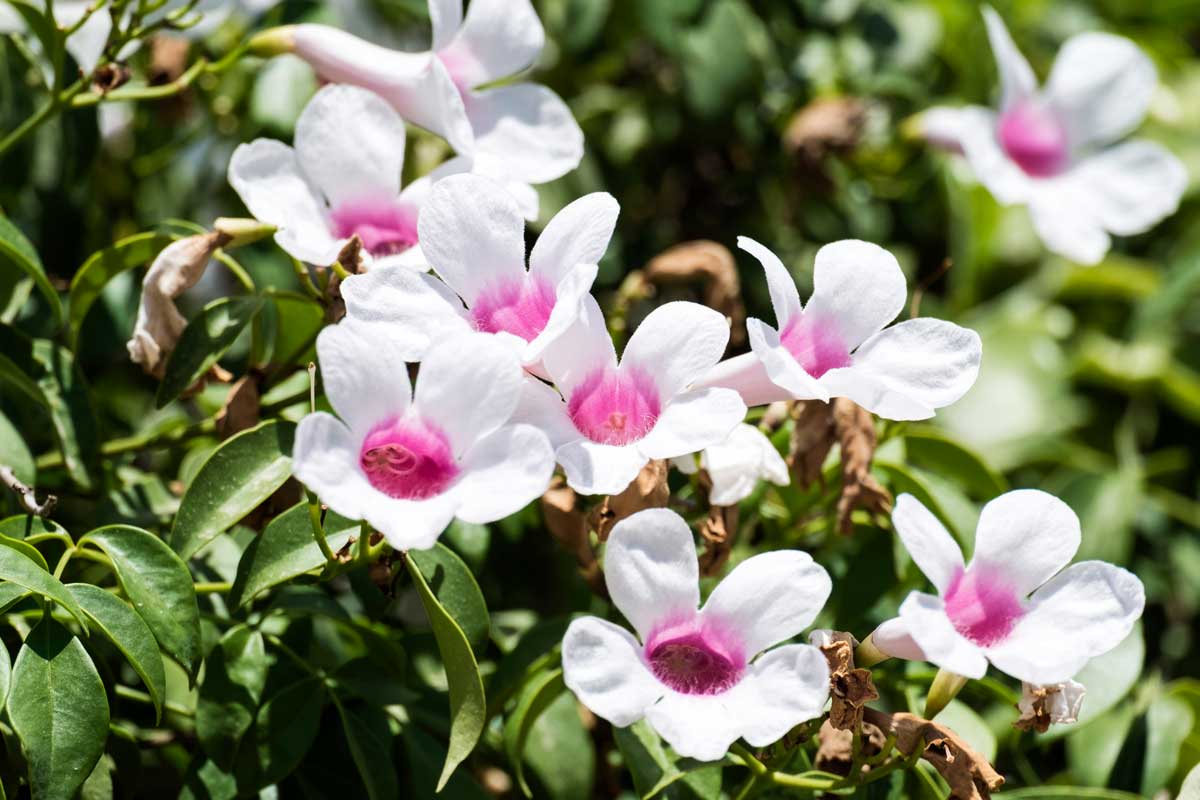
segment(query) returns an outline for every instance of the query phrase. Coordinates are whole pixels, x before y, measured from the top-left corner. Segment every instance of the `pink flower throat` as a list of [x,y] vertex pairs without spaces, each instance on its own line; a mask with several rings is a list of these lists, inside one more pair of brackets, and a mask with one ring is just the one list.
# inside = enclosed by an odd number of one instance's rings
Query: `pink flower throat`
[[334,236],[341,239],[357,234],[366,250],[375,258],[402,253],[417,244],[417,214],[415,209],[401,205],[394,199],[371,197],[346,201],[331,210]]
[[611,445],[624,445],[640,440],[653,429],[661,412],[660,396],[653,380],[641,370],[601,368],[591,373],[572,391],[568,401],[568,413],[577,430],[594,442]]
[[360,466],[371,485],[388,496],[399,499],[420,500],[442,494],[454,481],[460,472],[446,434],[434,426],[414,418],[398,418],[375,427],[363,441],[359,459]]
[[738,683],[744,675],[746,660],[734,638],[701,623],[692,622],[668,627],[650,637],[644,649],[644,656],[649,667],[658,680],[677,692],[693,695],[710,695],[723,693]]
[[998,138],[1002,148],[1015,163],[1027,174],[1034,177],[1048,177],[1061,173],[1069,164],[1070,154],[1068,136],[1065,127],[1052,110],[1033,100],[1023,100],[1014,104],[1003,113],[999,121]]
[[781,335],[781,342],[808,374],[815,378],[819,378],[831,369],[846,367],[852,363],[849,351],[834,323],[802,312],[786,323]]
[[541,333],[548,321],[556,302],[556,294],[553,286],[543,279],[526,274],[522,279],[508,282],[486,289],[480,293],[469,312],[477,330],[489,333],[507,332],[518,336],[526,341],[531,341]]
[[1025,612],[1022,602],[1009,582],[996,570],[980,565],[973,565],[970,569],[957,574],[946,591],[944,598],[945,610],[956,630],[966,638],[980,646],[994,645],[1005,639]]

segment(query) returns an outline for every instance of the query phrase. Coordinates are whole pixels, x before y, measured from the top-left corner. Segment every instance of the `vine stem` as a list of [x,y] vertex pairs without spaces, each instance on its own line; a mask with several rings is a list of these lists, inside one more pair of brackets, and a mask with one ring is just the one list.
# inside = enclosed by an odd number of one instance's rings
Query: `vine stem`
[[229,593],[232,588],[232,582],[199,582],[194,584],[195,593],[202,594]]

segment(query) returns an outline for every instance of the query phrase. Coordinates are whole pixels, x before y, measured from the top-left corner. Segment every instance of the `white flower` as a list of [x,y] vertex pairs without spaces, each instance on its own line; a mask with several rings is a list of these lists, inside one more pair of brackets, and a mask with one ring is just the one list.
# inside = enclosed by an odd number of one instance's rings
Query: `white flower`
[[1018,680],[1041,685],[1067,681],[1091,659],[1110,650],[1123,640],[1144,610],[1144,589],[1140,580],[1128,571],[1101,561],[1086,561],[1067,566],[1080,545],[1080,520],[1066,504],[1045,492],[1019,489],[1000,496],[983,507],[975,536],[974,557],[965,567],[960,548],[935,516],[909,494],[898,497],[892,519],[896,530],[915,563],[937,588],[939,597],[915,591],[901,605],[899,617],[882,624],[870,637],[875,646],[888,655],[929,662],[963,676],[980,679],[990,663]]
[[980,337],[973,331],[932,317],[911,319],[884,329],[905,307],[906,280],[894,256],[876,245],[854,239],[824,245],[816,254],[812,295],[806,308],[802,307],[795,282],[777,256],[761,244],[746,237],[738,237],[739,247],[755,256],[763,265],[779,330],[753,318],[746,321],[752,352],[722,362],[699,383],[704,386],[725,386],[737,389],[749,406],[790,398],[828,400],[841,395],[881,417],[898,420],[924,419],[963,396],[976,380],[981,356]]
[[[65,47],[84,76],[90,76],[95,69],[106,46],[113,25],[111,13],[104,8],[91,12],[95,4],[89,0],[57,0],[53,5],[54,24],[61,30],[66,30],[76,25],[91,11],[86,21],[66,38]],[[11,5],[0,3],[0,34],[28,32],[28,27],[23,17]],[[51,86],[54,78],[53,67],[46,58],[41,65],[46,85]],[[41,41],[31,36],[29,45],[33,52],[43,56]]]
[[405,124],[392,108],[371,92],[354,86],[328,86],[319,91],[304,109],[297,122],[294,149],[276,140],[260,139],[238,146],[230,160],[228,179],[249,210],[259,220],[277,227],[276,242],[289,254],[302,261],[324,266],[336,261],[341,250],[355,233],[361,238],[368,267],[400,265],[426,270],[427,266],[419,244],[418,220],[433,183],[443,174],[463,166],[453,161],[401,190],[400,183],[405,147]]
[[431,189],[416,228],[425,256],[440,278],[401,270],[384,270],[353,277],[343,282],[342,291],[349,317],[371,326],[377,335],[393,338],[408,361],[418,361],[433,343],[458,331],[474,330],[514,336],[526,366],[536,370],[545,349],[574,323],[597,274],[597,263],[606,249],[620,208],[610,195],[600,192],[587,195],[564,207],[547,225],[526,260],[524,225],[517,203],[497,182],[474,175],[454,175],[441,180]]
[[1061,48],[1045,87],[1039,90],[1034,72],[1015,45],[999,16],[989,7],[982,9],[1000,77],[1001,95],[999,110],[977,107],[930,109],[920,120],[926,138],[963,153],[976,176],[1003,205],[1027,205],[1036,230],[1049,249],[1083,264],[1094,264],[1103,258],[1110,246],[1110,234],[1126,236],[1144,232],[1176,210],[1188,183],[1184,165],[1161,145],[1141,139],[1117,143],[1139,125],[1148,110],[1158,79],[1151,60],[1128,39],[1106,33],[1090,32],[1071,37]]
[[667,509],[649,509],[630,516],[615,525],[605,551],[605,578],[613,603],[632,625],[638,638],[618,626],[593,616],[573,620],[563,640],[562,657],[565,683],[592,712],[621,728],[644,718],[682,756],[708,761],[720,759],[738,737],[757,747],[772,744],[794,726],[821,714],[828,697],[829,670],[824,655],[812,645],[790,644],[757,654],[800,633],[818,614],[832,590],[829,575],[803,551],[783,550],[756,555],[742,562],[723,579],[700,609],[699,570],[691,530],[679,515]]
[[[787,465],[767,436],[754,425],[742,423],[722,442],[708,447],[700,453],[699,468],[707,472],[712,484],[709,494],[709,504],[716,506],[730,506],[738,504],[752,493],[761,478],[780,486],[789,485],[790,477]],[[696,459],[690,455],[673,459],[672,463],[683,472],[691,474],[697,471]]]
[[1022,695],[1018,703],[1018,709],[1021,714],[1019,722],[1031,723],[1043,716],[1049,724],[1072,724],[1077,722],[1086,690],[1084,685],[1073,680],[1041,686],[1023,682],[1022,687]]
[[698,451],[724,440],[745,415],[746,407],[735,391],[720,388],[694,389],[690,385],[719,361],[729,335],[725,319],[712,309],[690,302],[671,302],[657,308],[642,321],[629,340],[619,363],[597,301],[585,294],[581,318],[546,350],[542,366],[558,390],[529,377],[515,419],[540,426],[548,435],[570,486],[582,494],[615,494],[625,489],[650,459],[668,459]]
[[309,62],[324,80],[364,86],[380,94],[407,120],[444,137],[459,154],[475,159],[474,172],[536,184],[553,180],[576,168],[583,155],[583,136],[568,107],[555,93],[540,84],[518,82],[478,89],[518,74],[535,63],[544,46],[544,30],[529,0],[472,0],[464,20],[461,0],[429,0],[429,10],[433,28],[432,50],[421,52],[400,52],[372,44],[347,33],[324,25],[304,24],[259,35],[260,50],[291,50]]
[[347,321],[321,331],[317,346],[326,395],[341,419],[320,411],[307,416],[299,423],[294,450],[294,474],[333,510],[350,519],[365,519],[397,549],[429,549],[454,517],[473,523],[492,522],[514,513],[539,496],[549,484],[554,457],[544,434],[531,426],[509,423],[521,389],[522,371],[512,350],[492,337],[469,333],[448,340],[430,351],[411,390],[405,361],[383,341],[376,341]]

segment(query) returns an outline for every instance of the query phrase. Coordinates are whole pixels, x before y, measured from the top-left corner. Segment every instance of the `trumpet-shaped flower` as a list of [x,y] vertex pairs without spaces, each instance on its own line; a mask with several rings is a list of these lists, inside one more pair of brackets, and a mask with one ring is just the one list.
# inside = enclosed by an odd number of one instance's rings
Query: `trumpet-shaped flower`
[[1145,140],[1120,141],[1141,124],[1158,83],[1153,62],[1131,41],[1111,34],[1094,32],[1074,36],[1062,46],[1045,87],[1040,89],[1032,69],[1017,48],[999,16],[989,7],[982,10],[1000,78],[1001,97],[998,110],[978,107],[932,109],[921,116],[921,129],[929,140],[962,152],[975,175],[1002,204],[1027,205],[1036,231],[1049,249],[1083,264],[1097,263],[1110,248],[1110,234],[1126,236],[1145,231],[1177,209],[1188,182],[1184,165],[1162,146]]
[[429,549],[454,517],[473,523],[493,522],[517,511],[545,491],[553,470],[553,454],[544,434],[532,426],[509,423],[519,398],[522,372],[513,350],[491,337],[470,333],[449,339],[429,352],[412,389],[405,362],[385,340],[375,340],[348,320],[321,332],[317,346],[326,395],[341,418],[322,412],[307,415],[297,427],[293,473],[334,511],[350,519],[365,519],[397,549]]
[[497,182],[474,175],[455,175],[435,184],[423,209],[417,228],[425,255],[439,277],[398,270],[378,271],[350,278],[342,286],[348,316],[395,340],[407,360],[420,360],[431,344],[458,331],[472,330],[513,336],[526,365],[536,369],[547,347],[573,325],[597,274],[597,263],[608,245],[620,207],[607,193],[588,194],[563,208],[546,226],[529,255],[526,268],[524,225],[517,203]]
[[738,237],[739,247],[755,256],[763,265],[778,326],[778,330],[754,318],[746,321],[752,352],[722,362],[701,381],[701,385],[735,387],[750,406],[791,398],[828,400],[842,395],[881,417],[899,420],[924,419],[963,396],[976,380],[981,356],[981,341],[975,332],[945,321],[929,318],[910,319],[885,329],[905,305],[906,280],[894,256],[876,245],[851,239],[823,246],[815,256],[814,291],[806,308],[802,306],[794,280],[776,255],[753,239]]
[[321,89],[306,106],[297,122],[294,149],[276,140],[260,139],[238,146],[230,160],[228,179],[254,217],[278,228],[275,238],[281,248],[299,260],[323,266],[333,263],[354,234],[361,240],[368,268],[396,265],[427,269],[419,243],[418,219],[435,181],[444,174],[464,166],[455,160],[401,190],[400,181],[405,149],[405,122],[379,96],[359,87],[335,85]]
[[554,92],[542,85],[524,82],[478,88],[511,77],[534,64],[544,46],[544,31],[530,0],[473,0],[464,18],[461,0],[429,0],[433,32],[432,50],[421,52],[400,52],[373,44],[326,25],[304,24],[259,35],[256,50],[292,51],[309,62],[324,80],[359,85],[379,93],[407,120],[444,137],[459,154],[475,158],[474,172],[536,184],[553,180],[576,168],[583,155],[583,136],[568,107]]
[[775,447],[763,432],[753,425],[742,423],[723,442],[706,447],[700,454],[698,468],[695,456],[691,455],[675,458],[671,462],[684,473],[693,474],[699,469],[704,469],[710,478],[709,503],[715,506],[733,506],[750,496],[761,479],[782,486],[789,485],[790,477],[787,465]]
[[1005,673],[1028,683],[1043,685],[1067,681],[1091,659],[1112,649],[1124,639],[1144,610],[1144,590],[1141,581],[1128,571],[1101,561],[1086,561],[1067,566],[1081,543],[1080,522],[1072,510],[1057,498],[1037,490],[1016,490],[1000,496],[983,507],[975,537],[974,557],[965,565],[958,544],[931,512],[909,494],[898,497],[892,519],[896,530],[912,558],[937,589],[939,596],[913,591],[901,605],[899,617],[884,623],[872,635],[871,640],[884,654],[928,661],[970,679],[984,676],[989,662]]
[[679,515],[665,508],[639,511],[615,525],[605,550],[605,578],[612,600],[638,634],[636,638],[623,628],[593,616],[573,620],[563,640],[562,657],[565,683],[585,706],[614,725],[624,727],[644,718],[682,756],[709,761],[721,758],[739,737],[756,747],[770,745],[796,725],[820,715],[828,697],[829,674],[826,659],[817,648],[806,644],[791,644],[766,650],[797,635],[814,620],[831,592],[830,576],[803,551],[783,550],[760,554],[741,562],[719,584],[700,608],[699,569],[691,530]]
[[597,302],[586,294],[580,319],[546,350],[542,366],[557,390],[535,379],[528,378],[516,419],[540,426],[548,435],[570,486],[582,494],[615,494],[625,489],[650,459],[668,459],[696,452],[725,440],[745,415],[746,407],[736,392],[721,388],[694,389],[691,384],[717,362],[728,340],[728,326],[719,312],[691,302],[672,302],[656,308],[639,325],[627,343],[620,363]]

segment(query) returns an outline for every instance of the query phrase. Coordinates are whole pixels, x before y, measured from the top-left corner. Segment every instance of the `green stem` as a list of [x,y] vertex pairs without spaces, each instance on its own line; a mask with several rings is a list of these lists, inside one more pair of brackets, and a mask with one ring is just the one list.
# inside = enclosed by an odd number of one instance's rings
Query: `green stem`
[[967,678],[944,669],[939,669],[930,687],[927,697],[923,716],[927,719],[932,720],[949,704],[967,682]]
[[[153,699],[148,693],[118,684],[114,688],[114,692],[117,696],[147,704],[153,704]],[[190,709],[168,701],[163,703],[163,708],[172,713],[187,717],[194,717],[195,713]]]
[[205,72],[210,63],[205,58],[200,58],[175,80],[166,84],[151,86],[133,86],[120,88],[106,93],[90,92],[73,97],[70,101],[72,107],[83,107],[96,105],[101,102],[132,101],[162,99],[176,95],[190,87],[197,77]]
[[197,594],[226,593],[230,592],[232,588],[232,582],[199,582],[194,585],[194,589]]
[[49,99],[46,104],[36,111],[19,125],[0,140],[0,157],[48,120],[52,116],[72,101],[75,96],[84,88],[84,82],[80,80]]
[[53,575],[54,579],[60,579],[64,572],[67,565],[72,557],[78,551],[74,545],[66,548],[56,565]]
[[332,564],[336,563],[336,557],[330,547],[322,524],[320,503],[316,495],[309,491],[307,495],[309,515],[314,537],[327,563]]

